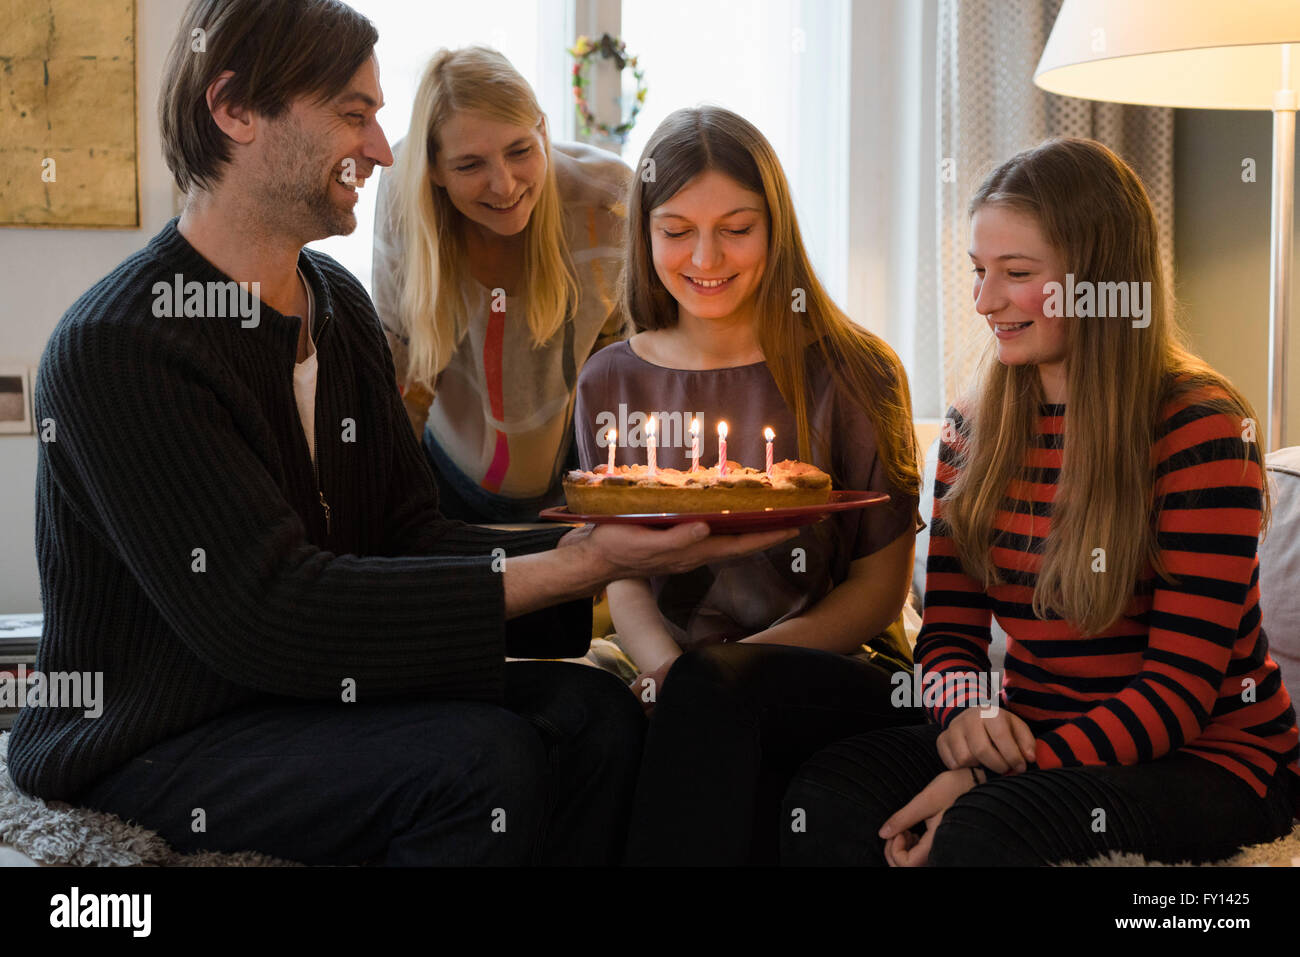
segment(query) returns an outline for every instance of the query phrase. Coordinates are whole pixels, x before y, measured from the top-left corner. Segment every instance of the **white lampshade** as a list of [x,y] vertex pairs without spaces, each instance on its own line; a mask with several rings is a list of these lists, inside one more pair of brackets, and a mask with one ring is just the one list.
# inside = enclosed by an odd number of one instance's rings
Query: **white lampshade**
[[1295,123],[1300,91],[1300,21],[1300,0],[1064,0],[1035,72],[1034,83],[1048,92],[1081,98],[1158,107],[1269,110],[1273,113],[1272,199],[1270,261],[1268,419],[1266,449],[1280,448],[1285,434],[1287,333],[1290,309],[1290,272],[1294,215]]
[[1300,90],[1300,46],[1290,58],[1288,83],[1283,84],[1283,44],[1300,44],[1300,0],[1064,0],[1035,72],[1034,84],[1052,93],[1087,99],[1156,106],[1216,109],[1272,109],[1277,89]]

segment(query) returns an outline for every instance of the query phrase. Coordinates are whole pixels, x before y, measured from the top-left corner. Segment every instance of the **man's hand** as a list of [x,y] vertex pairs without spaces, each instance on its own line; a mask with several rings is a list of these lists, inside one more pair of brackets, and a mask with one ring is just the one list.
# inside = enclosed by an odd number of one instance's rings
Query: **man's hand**
[[574,529],[560,540],[559,548],[572,546],[583,551],[583,558],[573,560],[590,562],[604,583],[625,578],[644,578],[677,574],[691,570],[701,565],[747,554],[769,548],[798,534],[794,529],[736,535],[711,535],[708,525],[702,522],[694,522],[662,530],[630,525],[605,524]]
[[556,549],[509,558],[503,568],[506,620],[566,601],[594,595],[613,581],[682,573],[710,562],[720,561],[765,549],[798,535],[795,529],[762,533],[710,536],[707,523],[694,522],[664,530],[617,524],[587,525],[571,530],[560,539]]
[[949,769],[982,766],[1001,774],[1024,772],[1029,762],[1035,761],[1035,737],[1025,722],[1005,708],[1000,708],[993,716],[983,717],[978,707],[970,707],[953,719],[937,739],[937,750],[942,761]]
[[[970,769],[963,768],[942,772],[907,804],[888,819],[877,834],[886,841],[884,852],[889,866],[923,866],[927,863],[934,836],[944,813],[960,796],[973,788],[977,783]],[[926,826],[925,834],[918,839],[909,829],[923,821]]]

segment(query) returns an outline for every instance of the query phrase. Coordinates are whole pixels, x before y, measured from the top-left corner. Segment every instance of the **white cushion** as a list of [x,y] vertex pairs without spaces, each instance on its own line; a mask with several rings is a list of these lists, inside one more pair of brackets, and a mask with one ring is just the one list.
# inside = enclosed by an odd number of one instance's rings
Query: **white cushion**
[[1272,500],[1271,524],[1259,547],[1262,624],[1267,635],[1271,657],[1279,664],[1284,682],[1293,701],[1300,699],[1300,445],[1275,451],[1266,457],[1266,465],[1271,482]]
[[926,567],[933,508],[935,472],[940,441],[937,437],[926,451],[918,506],[921,516],[926,523],[926,528],[917,534],[913,574],[913,592],[917,610],[922,609],[925,590]]

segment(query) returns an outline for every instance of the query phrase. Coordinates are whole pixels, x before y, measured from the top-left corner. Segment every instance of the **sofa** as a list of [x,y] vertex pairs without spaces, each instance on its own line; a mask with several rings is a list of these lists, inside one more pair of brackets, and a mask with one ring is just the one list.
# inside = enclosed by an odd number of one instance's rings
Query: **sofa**
[[[1272,653],[1293,700],[1300,698],[1300,577],[1300,446],[1272,452],[1266,461],[1272,487],[1273,523],[1259,546],[1263,618]],[[46,846],[53,846],[56,862],[128,864],[132,863],[263,866],[287,863],[249,853],[181,858],[153,834],[115,819],[92,816],[96,813],[63,806],[46,808],[51,836]],[[7,821],[17,821],[22,814],[29,829],[33,822],[31,801],[13,791],[4,769],[4,753],[0,749],[0,861],[0,866],[36,866],[35,860],[5,842]],[[922,611],[929,527],[918,536],[913,582],[912,607],[908,608],[909,635],[914,639]],[[927,449],[921,511],[928,521],[932,512],[935,463],[939,443],[937,437]],[[1233,863],[1266,863],[1277,857],[1278,850],[1262,845],[1244,850]],[[1007,638],[994,619],[992,626],[991,667],[1001,669]],[[587,663],[619,673],[632,666],[617,654],[606,655],[610,660],[600,660],[595,648]],[[1128,865],[1144,863],[1133,855],[1116,857],[1106,863]]]

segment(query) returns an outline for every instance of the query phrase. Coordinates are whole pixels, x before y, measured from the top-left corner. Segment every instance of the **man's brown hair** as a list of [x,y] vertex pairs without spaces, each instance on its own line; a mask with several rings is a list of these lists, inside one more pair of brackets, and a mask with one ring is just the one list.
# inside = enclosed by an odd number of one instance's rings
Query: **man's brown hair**
[[230,140],[215,123],[205,97],[208,87],[225,70],[234,74],[220,91],[216,100],[272,118],[282,115],[294,98],[305,96],[324,101],[338,94],[372,53],[379,34],[368,19],[338,0],[192,0],[182,19],[164,69],[159,114],[164,155],[181,191],[212,188],[230,157]]

